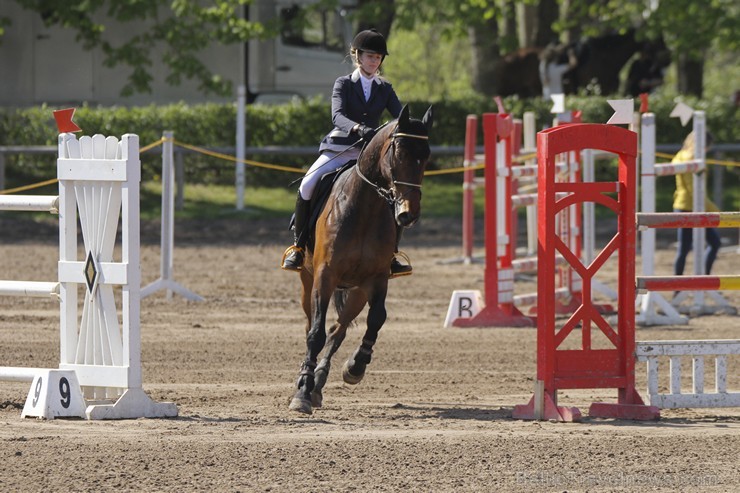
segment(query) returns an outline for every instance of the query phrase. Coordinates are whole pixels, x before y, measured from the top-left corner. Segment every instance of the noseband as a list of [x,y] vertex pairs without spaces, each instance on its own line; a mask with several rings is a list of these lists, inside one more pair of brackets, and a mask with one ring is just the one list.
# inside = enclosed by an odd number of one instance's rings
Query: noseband
[[[374,183],[364,176],[359,167],[359,158],[355,169],[356,173],[367,183],[374,188],[380,197],[382,198],[391,206],[403,199],[403,195],[399,197],[396,187],[398,184],[414,188],[421,190],[422,185],[413,183],[395,180],[393,176],[393,166],[390,166],[391,172],[391,186],[389,190]],[[386,148],[386,153],[395,146],[395,139],[400,137],[413,138],[423,140],[428,140],[429,136],[417,135],[394,131],[390,137],[391,145]],[[396,154],[393,151],[391,158]]]

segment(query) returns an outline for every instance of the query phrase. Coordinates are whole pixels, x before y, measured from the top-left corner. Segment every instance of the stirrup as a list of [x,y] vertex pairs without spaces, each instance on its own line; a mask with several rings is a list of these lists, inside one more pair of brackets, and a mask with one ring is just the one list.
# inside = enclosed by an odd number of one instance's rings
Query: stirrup
[[285,263],[286,259],[289,255],[294,254],[298,255],[302,257],[304,254],[304,249],[296,245],[290,245],[285,251],[282,257],[281,264],[281,268],[284,270],[298,272],[302,270],[302,265],[295,267],[287,267]]
[[393,279],[399,277],[411,275],[413,269],[409,258],[407,254],[402,251],[398,251],[394,256],[391,262],[391,265],[394,261],[400,263],[396,258],[400,257],[405,261],[407,265],[400,265],[405,268],[403,271],[395,273],[391,271],[388,279]]

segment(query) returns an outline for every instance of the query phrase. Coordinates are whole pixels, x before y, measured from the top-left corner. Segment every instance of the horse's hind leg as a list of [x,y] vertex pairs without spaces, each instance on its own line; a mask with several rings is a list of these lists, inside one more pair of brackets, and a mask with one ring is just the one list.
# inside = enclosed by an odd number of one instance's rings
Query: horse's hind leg
[[374,294],[370,300],[367,321],[367,329],[363,337],[361,344],[349,359],[345,363],[343,370],[343,380],[348,384],[354,385],[359,383],[363,379],[367,365],[370,363],[374,345],[377,339],[378,333],[380,329],[386,320],[387,314],[385,307],[385,301],[387,290],[387,278],[381,289],[376,289]]
[[327,380],[330,369],[332,357],[340,347],[346,336],[346,332],[349,325],[363,309],[367,301],[362,291],[350,291],[339,314],[338,321],[328,330],[328,337],[323,356],[315,370],[315,387],[311,394],[313,407],[321,407],[322,403],[322,390]]

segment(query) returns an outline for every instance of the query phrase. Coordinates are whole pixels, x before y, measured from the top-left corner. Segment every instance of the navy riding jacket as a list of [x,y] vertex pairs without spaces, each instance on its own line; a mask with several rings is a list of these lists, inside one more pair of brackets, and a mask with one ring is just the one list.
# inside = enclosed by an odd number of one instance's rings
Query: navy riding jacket
[[402,106],[390,82],[378,77],[371,85],[371,93],[369,98],[366,102],[358,69],[351,74],[340,77],[335,81],[332,97],[332,118],[335,128],[321,141],[320,152],[328,149],[335,150],[341,150],[358,141],[360,136],[350,130],[358,123],[373,128],[377,128],[383,111],[387,109],[393,117],[397,118],[402,110]]

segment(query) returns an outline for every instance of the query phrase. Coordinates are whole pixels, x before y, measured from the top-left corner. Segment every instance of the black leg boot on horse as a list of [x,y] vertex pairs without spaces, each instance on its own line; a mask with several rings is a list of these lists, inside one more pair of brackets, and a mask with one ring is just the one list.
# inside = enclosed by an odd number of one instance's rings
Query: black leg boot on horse
[[[396,241],[395,254],[391,262],[390,270],[391,272],[390,277],[391,279],[412,274],[412,267],[410,263],[409,258],[405,253],[399,251],[399,246],[402,232],[404,228],[400,226],[397,226],[397,237]],[[406,261],[407,265],[402,264],[398,259],[398,255]]]
[[302,268],[305,256],[305,248],[308,236],[308,226],[310,211],[310,200],[304,200],[299,191],[297,197],[295,210],[294,229],[294,245],[287,248],[283,255],[281,268],[286,270],[299,272]]

